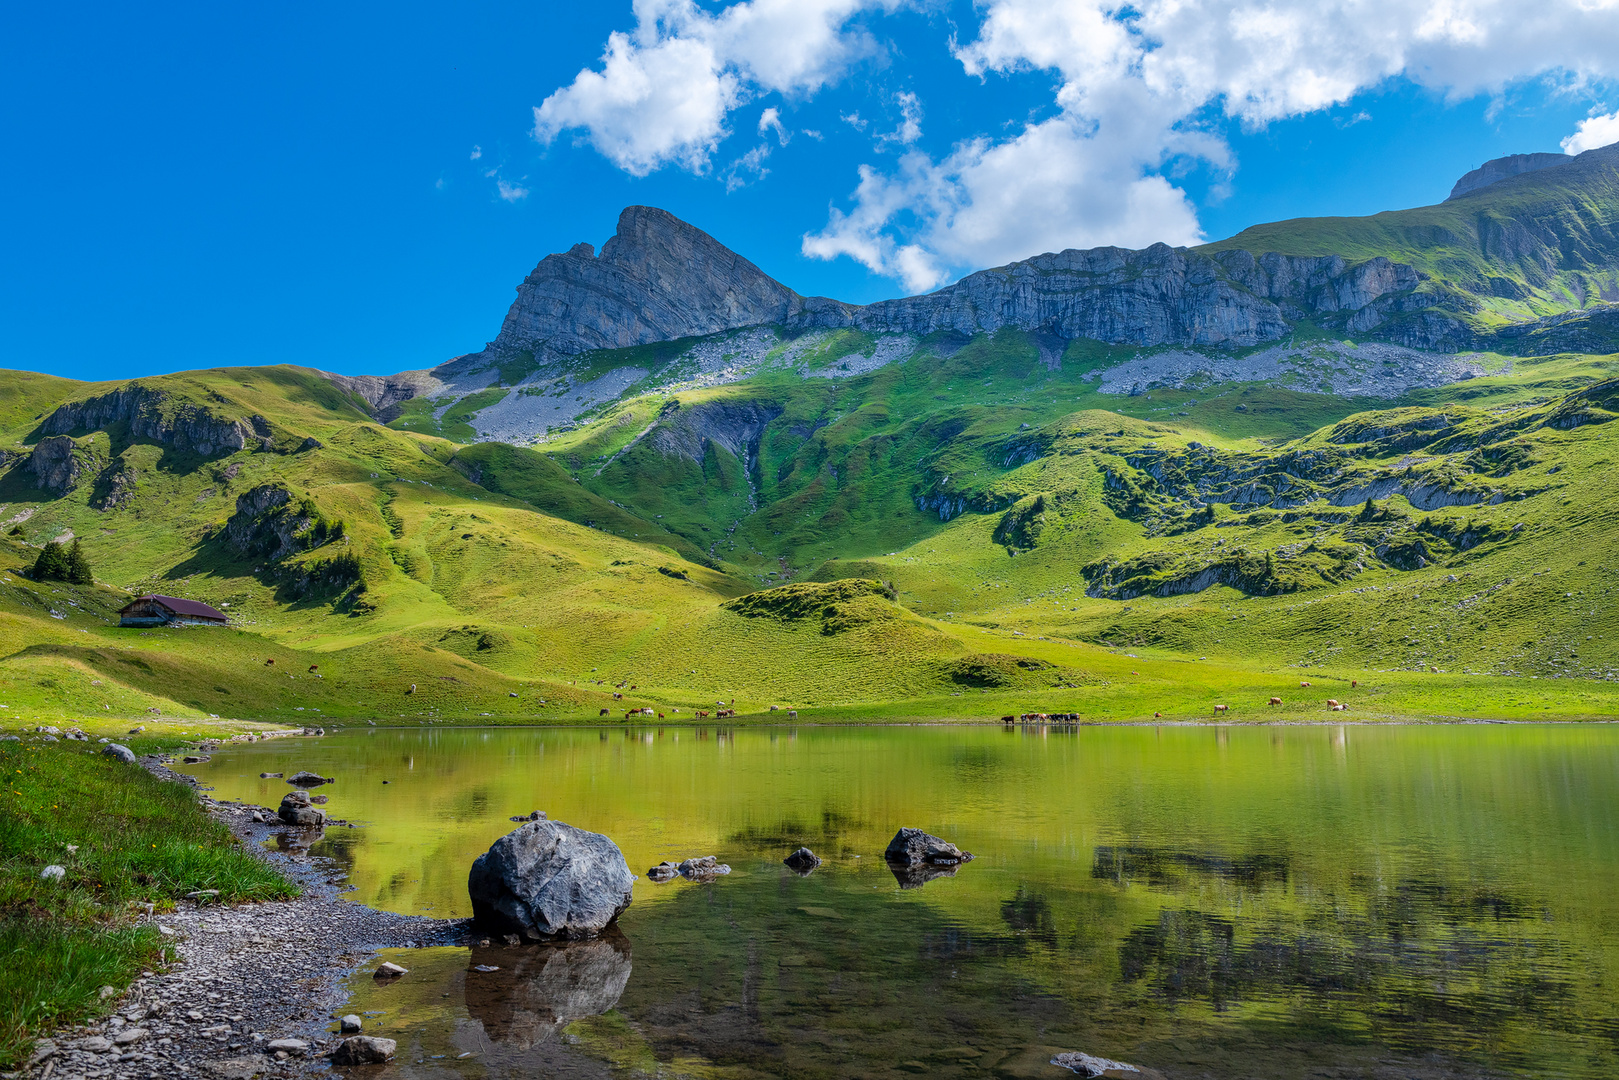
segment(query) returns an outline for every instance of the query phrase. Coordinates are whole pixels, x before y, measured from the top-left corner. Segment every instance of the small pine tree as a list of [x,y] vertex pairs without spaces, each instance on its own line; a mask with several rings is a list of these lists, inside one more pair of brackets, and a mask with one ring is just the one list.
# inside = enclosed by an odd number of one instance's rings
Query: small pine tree
[[40,581],[54,580],[59,581],[67,580],[69,569],[67,553],[63,546],[53,540],[45,545],[37,559],[32,574],[34,579]]
[[1266,574],[1267,578],[1274,578],[1276,570],[1273,551],[1266,551]]
[[1372,497],[1368,496],[1361,509],[1359,516],[1361,520],[1370,520],[1376,511]]
[[92,585],[94,581],[93,572],[87,558],[83,552],[79,539],[75,538],[66,556],[67,562],[66,580],[72,584],[81,585]]

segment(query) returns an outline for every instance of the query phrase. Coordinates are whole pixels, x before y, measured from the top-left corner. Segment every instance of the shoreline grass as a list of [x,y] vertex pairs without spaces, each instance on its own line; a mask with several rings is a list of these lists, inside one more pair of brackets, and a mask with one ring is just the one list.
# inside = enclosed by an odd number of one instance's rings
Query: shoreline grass
[[[108,1007],[100,988],[121,991],[143,971],[169,958],[159,931],[135,918],[146,903],[162,911],[187,892],[218,888],[220,902],[280,899],[298,894],[295,886],[239,845],[224,826],[207,815],[188,786],[157,779],[143,769],[102,755],[97,744],[0,742],[0,950],[0,1069],[24,1063],[36,1038],[54,1028],[92,1018]],[[66,871],[60,882],[43,879],[40,873],[53,864]]]

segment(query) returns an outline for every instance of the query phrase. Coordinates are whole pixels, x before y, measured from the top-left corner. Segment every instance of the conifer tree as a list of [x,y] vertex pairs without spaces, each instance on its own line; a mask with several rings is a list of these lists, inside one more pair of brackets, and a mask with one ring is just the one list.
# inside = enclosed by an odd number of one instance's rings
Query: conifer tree
[[69,569],[67,553],[60,543],[53,541],[47,543],[42,549],[33,569],[32,576],[39,581],[53,580],[60,581],[67,580]]
[[90,585],[94,583],[93,573],[87,558],[84,554],[79,539],[75,538],[66,556],[67,562],[66,580],[72,584],[83,585]]

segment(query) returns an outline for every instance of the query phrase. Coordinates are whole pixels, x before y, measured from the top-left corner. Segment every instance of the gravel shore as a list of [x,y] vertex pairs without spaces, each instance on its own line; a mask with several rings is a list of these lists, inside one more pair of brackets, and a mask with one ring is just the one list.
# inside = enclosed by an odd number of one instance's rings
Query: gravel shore
[[[467,920],[440,920],[383,913],[341,897],[348,885],[332,860],[309,856],[297,841],[313,839],[305,830],[290,830],[276,821],[273,809],[213,800],[199,793],[205,807],[253,851],[302,887],[302,896],[292,901],[221,905],[204,896],[179,901],[175,911],[144,916],[173,941],[179,959],[165,971],[144,973],[116,1003],[116,1015],[42,1041],[28,1067],[12,1075],[37,1080],[161,1080],[177,1077],[221,1080],[330,1074],[329,1055],[339,1042],[335,1019],[346,999],[344,981],[383,948],[468,944],[473,939]],[[160,758],[145,758],[142,764],[159,777],[197,786],[192,778],[170,770]],[[275,851],[263,842],[283,834],[294,844]]]

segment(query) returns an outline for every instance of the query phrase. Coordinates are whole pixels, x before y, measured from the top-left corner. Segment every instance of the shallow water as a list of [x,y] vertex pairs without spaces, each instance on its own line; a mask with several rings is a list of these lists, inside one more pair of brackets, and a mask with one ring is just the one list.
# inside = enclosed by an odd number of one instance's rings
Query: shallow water
[[[1168,1077],[1613,1077],[1619,1069],[1619,887],[1619,727],[1046,728],[948,727],[363,730],[228,749],[190,770],[224,797],[276,805],[287,786],[257,773],[307,768],[334,777],[328,811],[363,827],[331,830],[314,851],[342,861],[362,901],[390,911],[465,916],[470,863],[529,810],[613,837],[641,878],[616,934],[568,948],[421,949],[392,954],[412,972],[388,987],[357,977],[351,1006],[402,1047],[389,1076],[769,1077],[1066,1076],[1046,1063],[1056,1051],[1079,1050],[1155,1068]],[[943,836],[978,856],[954,875],[903,889],[880,856],[894,830],[908,824]],[[655,862],[711,853],[735,871],[711,884],[655,884],[643,875]],[[811,877],[797,877],[780,860],[802,843],[827,860]]]

